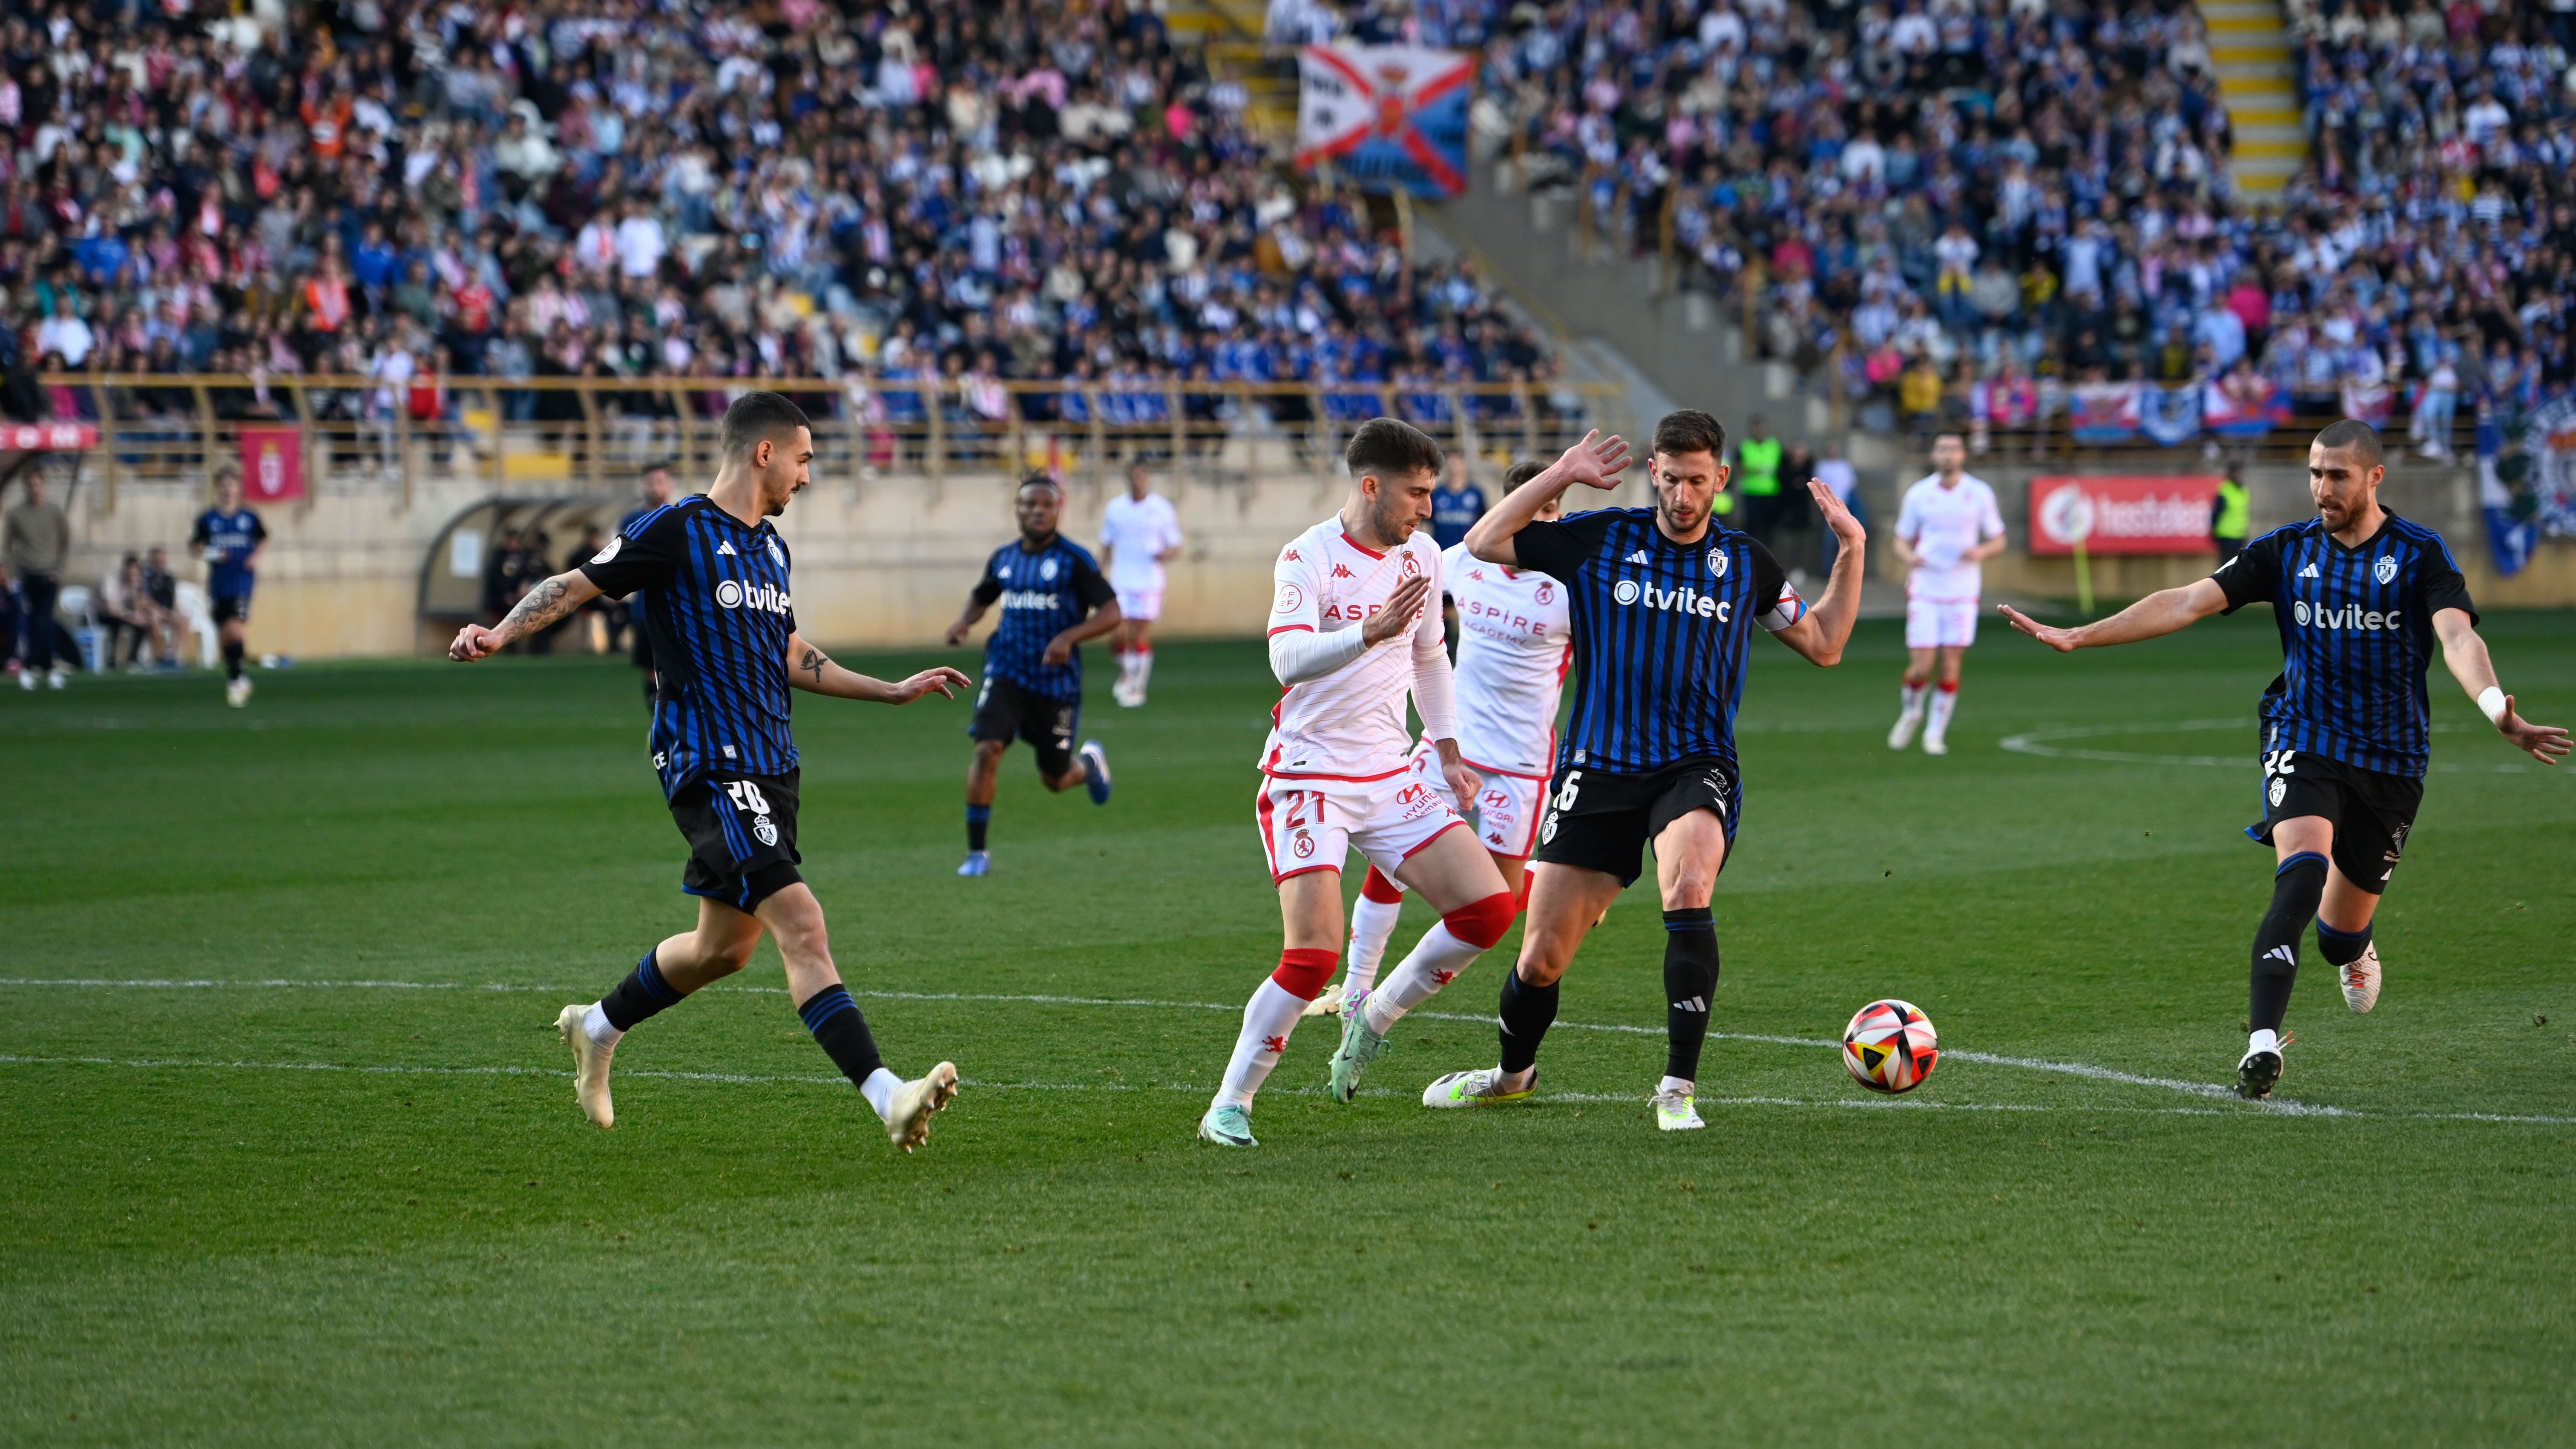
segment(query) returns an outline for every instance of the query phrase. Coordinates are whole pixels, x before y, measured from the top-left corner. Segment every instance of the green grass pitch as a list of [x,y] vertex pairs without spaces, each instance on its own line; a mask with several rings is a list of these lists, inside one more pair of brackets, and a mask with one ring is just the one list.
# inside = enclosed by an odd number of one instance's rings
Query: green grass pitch
[[[1575,966],[1534,1107],[1433,1115],[1415,1101],[1430,1076],[1491,1061],[1493,995],[1518,933],[1402,1029],[1353,1108],[1320,1096],[1331,1033],[1308,1022],[1255,1114],[1263,1148],[1230,1154],[1192,1140],[1248,992],[1275,960],[1279,923],[1251,821],[1254,759],[1274,692],[1256,644],[1166,646],[1149,709],[1091,711],[1119,772],[1109,807],[1040,790],[1023,748],[1007,761],[989,880],[958,880],[965,702],[886,708],[800,698],[806,869],[834,923],[838,961],[900,1071],[954,1057],[970,1084],[922,1154],[903,1158],[800,1028],[768,946],[750,971],[642,1028],[621,1049],[616,1130],[583,1122],[550,1023],[688,920],[679,839],[652,787],[633,673],[610,662],[349,666],[269,674],[238,714],[203,676],[0,696],[0,1203],[0,1443],[936,1444],[2351,1443],[2535,1443],[2559,1438],[2576,1403],[2576,775],[2514,756],[2436,666],[2437,773],[2377,929],[2389,975],[2378,1011],[2353,1017],[2309,944],[2283,1094],[2307,1113],[2211,1096],[2240,1052],[2248,940],[2268,896],[2268,856],[2238,834],[2256,808],[2250,725],[2278,647],[2260,610],[2152,645],[2060,658],[1994,628],[1973,656],[1949,758],[1887,752],[1900,639],[1872,623],[1833,672],[1761,643],[1742,716],[1747,822],[1716,901],[1726,966],[1702,1089],[1707,1132],[1658,1135],[1641,1100],[1661,1070],[1660,938],[1650,886],[1625,896]],[[1952,1055],[1912,1098],[1869,1098],[1818,1042],[1881,994],[1922,1004]],[[2534,718],[2576,718],[2576,618],[2490,617],[2498,663]]]

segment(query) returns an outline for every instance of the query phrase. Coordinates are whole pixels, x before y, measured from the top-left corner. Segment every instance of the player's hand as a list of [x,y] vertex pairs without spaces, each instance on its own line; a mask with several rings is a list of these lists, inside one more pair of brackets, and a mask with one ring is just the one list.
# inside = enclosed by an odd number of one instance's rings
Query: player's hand
[[1443,776],[1456,799],[1466,803],[1471,810],[1482,789],[1483,781],[1481,774],[1472,767],[1461,761],[1442,763]]
[[2558,757],[2567,755],[2571,748],[2569,731],[2562,727],[2536,725],[2522,719],[2515,710],[2513,697],[2507,694],[2504,701],[2504,712],[2497,722],[2497,729],[2511,744],[2545,764],[2556,765]]
[[963,644],[967,636],[970,625],[961,622],[952,625],[945,633],[944,640],[949,647],[956,647]]
[[2015,629],[2061,652],[2070,652],[2080,646],[2075,630],[2042,625],[2008,605],[1998,605],[1998,610]]
[[934,691],[949,699],[954,699],[958,690],[971,688],[971,682],[965,674],[953,668],[943,666],[926,670],[890,685],[887,702],[898,705],[910,703]]
[[1604,490],[1615,489],[1620,481],[1617,476],[1630,462],[1628,444],[1616,434],[1605,437],[1596,429],[1587,433],[1583,441],[1566,451],[1549,471],[1559,479]]
[[452,662],[477,662],[498,653],[504,644],[497,631],[470,622],[462,628],[450,645],[449,656]]
[[1072,658],[1075,645],[1067,636],[1060,634],[1051,640],[1041,656],[1044,666],[1053,667],[1062,666]]
[[1416,623],[1429,594],[1430,579],[1423,575],[1416,575],[1401,582],[1392,593],[1386,605],[1362,624],[1363,641],[1372,648],[1408,630]]
[[1842,549],[1859,548],[1866,540],[1865,529],[1851,513],[1846,503],[1828,486],[1812,478],[1807,482],[1811,495],[1827,527],[1833,531]]

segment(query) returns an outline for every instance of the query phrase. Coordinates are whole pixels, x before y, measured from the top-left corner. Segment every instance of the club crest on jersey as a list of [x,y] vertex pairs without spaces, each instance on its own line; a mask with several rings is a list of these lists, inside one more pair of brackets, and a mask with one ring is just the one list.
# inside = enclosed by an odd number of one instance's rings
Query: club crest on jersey
[[2393,555],[2382,554],[2375,562],[2373,571],[2376,581],[2383,585],[2390,583],[2394,578],[2398,570],[2398,564]]
[[1544,605],[1552,603],[1553,597],[1553,582],[1541,582],[1537,587],[1534,594],[1534,600],[1537,604]]
[[786,559],[783,550],[777,541],[773,539],[766,542],[767,551],[775,563],[781,567],[786,567]]
[[1728,556],[1722,548],[1711,548],[1706,557],[1707,564],[1713,576],[1724,578],[1728,568]]
[[1042,582],[1051,582],[1056,578],[1058,571],[1058,563],[1052,556],[1042,561],[1039,567],[1039,574]]
[[1295,612],[1303,603],[1302,591],[1294,583],[1283,583],[1279,589],[1274,609],[1274,613],[1283,615]]
[[1409,551],[1403,555],[1400,571],[1401,576],[1409,578],[1419,575],[1422,571],[1420,561],[1416,555]]

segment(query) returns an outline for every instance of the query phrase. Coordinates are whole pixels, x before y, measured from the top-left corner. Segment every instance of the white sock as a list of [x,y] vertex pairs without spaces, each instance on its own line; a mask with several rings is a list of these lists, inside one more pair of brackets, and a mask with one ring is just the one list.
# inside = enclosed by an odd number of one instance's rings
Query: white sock
[[1660,1078],[1657,1093],[1677,1092],[1685,1096],[1695,1096],[1695,1082],[1667,1075]]
[[1141,693],[1146,689],[1152,672],[1154,656],[1150,648],[1133,652],[1129,657],[1134,664],[1133,687],[1136,692]]
[[2278,1053],[2281,1047],[2276,1032],[2270,1029],[2263,1029],[2252,1032],[2249,1039],[2248,1055],[2258,1052],[2267,1052]]
[[907,1083],[889,1069],[880,1065],[858,1089],[882,1120],[889,1120],[893,1109],[896,1095]]
[[1455,936],[1444,922],[1433,926],[1381,986],[1369,994],[1365,1009],[1369,1028],[1383,1036],[1402,1016],[1438,992],[1487,949],[1464,942]]
[[1353,907],[1344,985],[1346,989],[1367,989],[1375,982],[1385,952],[1402,912],[1402,902],[1380,903],[1362,894]]
[[610,1024],[600,1004],[594,1002],[586,1009],[582,1022],[583,1029],[596,1046],[613,1048],[625,1033]]
[[1919,717],[1925,708],[1925,697],[1928,692],[1928,685],[1905,682],[1901,689],[1901,715],[1910,718]]
[[1930,705],[1930,713],[1927,731],[1930,735],[1937,737],[1945,735],[1957,700],[1957,690],[1934,690]]
[[1214,1104],[1248,1106],[1274,1068],[1307,1003],[1267,977],[1246,1004],[1241,1031]]
[[1132,690],[1137,680],[1139,656],[1133,651],[1120,653],[1120,683],[1123,688]]

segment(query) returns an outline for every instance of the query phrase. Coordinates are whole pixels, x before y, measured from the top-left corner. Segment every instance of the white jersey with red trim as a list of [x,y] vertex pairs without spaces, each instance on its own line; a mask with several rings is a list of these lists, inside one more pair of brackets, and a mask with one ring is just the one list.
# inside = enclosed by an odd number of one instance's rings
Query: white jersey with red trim
[[[1410,742],[1405,709],[1414,680],[1414,651],[1400,633],[1329,675],[1289,687],[1274,711],[1274,727],[1263,749],[1261,770],[1276,779],[1378,780],[1403,772]],[[1354,630],[1379,611],[1402,581],[1421,574],[1430,578],[1431,596],[1413,633],[1438,640],[1442,622],[1435,602],[1441,591],[1440,553],[1426,532],[1417,532],[1398,548],[1380,554],[1351,541],[1337,516],[1312,527],[1282,550],[1274,571],[1275,597],[1268,632]]]
[[1571,655],[1571,629],[1566,589],[1547,574],[1509,568],[1475,559],[1461,543],[1443,555],[1445,589],[1459,612],[1460,637],[1455,667],[1461,756],[1479,771],[1544,779],[1551,773],[1560,696]]

